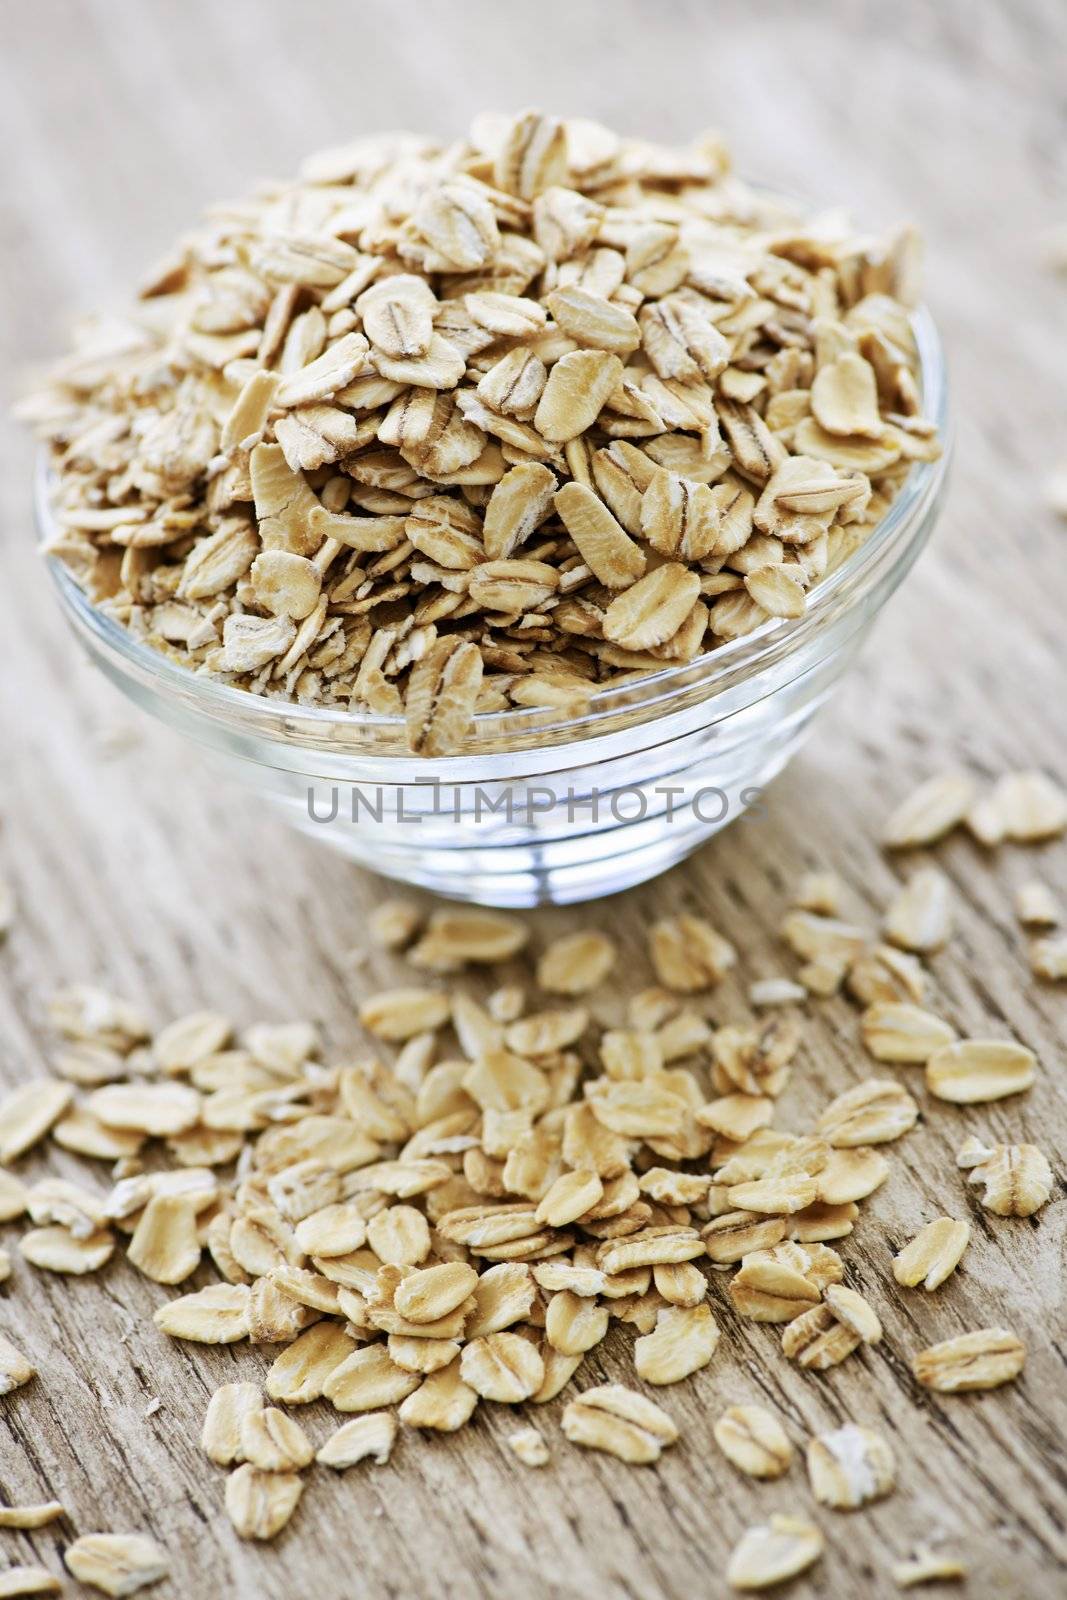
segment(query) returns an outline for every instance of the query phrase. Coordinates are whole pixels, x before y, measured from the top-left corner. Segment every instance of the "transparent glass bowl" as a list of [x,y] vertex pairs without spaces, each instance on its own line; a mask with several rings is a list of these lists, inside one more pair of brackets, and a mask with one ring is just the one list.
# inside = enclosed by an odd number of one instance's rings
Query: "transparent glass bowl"
[[[463,752],[430,760],[411,756],[400,718],[295,705],[231,688],[172,663],[99,612],[58,560],[49,562],[66,615],[92,659],[136,703],[199,745],[213,760],[188,764],[188,782],[206,781],[213,767],[248,787],[250,805],[268,801],[297,828],[377,872],[461,900],[512,907],[574,902],[609,894],[660,874],[745,811],[788,762],[859,648],[879,610],[907,574],[934,527],[946,478],[945,458],[915,465],[890,511],[861,547],[813,591],[803,619],[774,621],[700,658],[597,693],[581,717],[538,708],[482,714]],[[946,437],[947,401],[943,356],[932,320],[923,310],[914,316],[925,410]],[[46,466],[38,477],[38,519],[43,534],[51,529]]]

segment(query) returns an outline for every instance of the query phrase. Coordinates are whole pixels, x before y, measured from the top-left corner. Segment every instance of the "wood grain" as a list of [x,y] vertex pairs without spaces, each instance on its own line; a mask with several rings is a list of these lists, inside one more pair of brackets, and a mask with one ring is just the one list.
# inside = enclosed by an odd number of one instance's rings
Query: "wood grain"
[[[960,760],[984,774],[1037,764],[1063,775],[1063,526],[1041,508],[1040,482],[1063,446],[1062,343],[1067,286],[1041,270],[1040,232],[1067,213],[1064,16],[1059,1],[799,5],[566,0],[505,7],[486,0],[345,4],[343,0],[39,0],[6,10],[0,100],[5,307],[0,323],[4,378],[56,351],[69,316],[120,294],[205,202],[292,167],[307,148],[386,125],[456,133],[475,108],[541,103],[671,139],[712,123],[728,132],[745,172],[853,203],[874,220],[913,216],[928,237],[930,298],[948,343],[956,398],[957,460],[944,526],[804,755],[774,787],[763,818],[732,830],[667,877],[614,903],[534,917],[538,937],[585,922],[609,924],[624,944],[624,971],[644,974],[643,929],[656,913],[700,908],[741,943],[741,970],[708,1007],[716,1021],[743,1017],[745,983],[783,969],[774,931],[788,888],[804,865],[832,865],[848,882],[854,914],[875,917],[895,878],[870,839],[887,803],[927,772]],[[713,1282],[723,1340],[712,1367],[663,1397],[684,1436],[656,1469],[633,1469],[564,1446],[555,1403],[538,1419],[556,1444],[551,1468],[529,1476],[504,1446],[515,1418],[488,1405],[459,1439],[404,1438],[388,1468],[313,1476],[295,1522],[273,1548],[242,1547],[221,1511],[222,1481],[195,1444],[209,1391],[218,1381],[262,1373],[262,1350],[187,1351],[156,1334],[150,1312],[165,1295],[117,1261],[91,1281],[61,1281],[19,1265],[0,1295],[0,1324],[37,1356],[42,1378],[0,1407],[0,1489],[8,1501],[62,1498],[77,1530],[150,1530],[171,1552],[175,1576],[159,1595],[281,1600],[309,1590],[326,1597],[686,1597],[724,1594],[724,1557],[745,1526],[774,1510],[812,1509],[802,1470],[764,1488],[740,1479],[711,1443],[711,1421],[727,1403],[762,1398],[780,1409],[795,1439],[851,1416],[884,1430],[898,1451],[900,1490],[856,1517],[819,1511],[829,1547],[819,1570],[790,1591],[841,1600],[894,1593],[887,1567],[918,1538],[941,1533],[973,1560],[972,1597],[1051,1595],[1064,1550],[1063,1193],[1032,1222],[1000,1222],[974,1207],[951,1160],[966,1132],[1035,1140],[1062,1163],[1067,1141],[1064,992],[1033,985],[1011,909],[1011,886],[1036,870],[1067,896],[1067,846],[987,856],[962,839],[936,853],[955,884],[960,931],[933,964],[945,1011],[960,1028],[1013,1033],[1038,1050],[1043,1075],[1026,1100],[970,1111],[929,1104],[843,1254],[885,1320],[885,1341],[822,1379],[803,1378],[780,1358],[775,1331],[738,1323]],[[140,1001],[159,1022],[199,1004],[219,1005],[239,1020],[314,1016],[338,1054],[358,1044],[353,1001],[394,970],[378,956],[354,972],[345,958],[386,886],[293,836],[246,798],[215,786],[196,751],[143,723],[86,664],[66,635],[31,547],[28,445],[6,431],[0,479],[4,524],[0,866],[19,894],[19,923],[0,953],[1,1074],[18,1082],[46,1062],[45,997],[60,982],[95,978]],[[910,1379],[907,1356],[930,1340],[991,1323],[1018,1329],[1031,1348],[1023,1380],[992,1396],[931,1398]],[[852,1009],[834,1001],[818,1008],[780,1120],[794,1126],[867,1069]],[[962,1270],[936,1296],[894,1290],[889,1252],[940,1210],[971,1216],[975,1233]],[[58,1572],[61,1536],[0,1534],[0,1561],[40,1559]],[[594,1379],[630,1376],[629,1336],[615,1332],[587,1363]],[[106,753],[117,728],[134,735],[123,754]],[[320,1443],[329,1419],[314,1407],[307,1424]],[[79,1170],[56,1151],[50,1170]]]

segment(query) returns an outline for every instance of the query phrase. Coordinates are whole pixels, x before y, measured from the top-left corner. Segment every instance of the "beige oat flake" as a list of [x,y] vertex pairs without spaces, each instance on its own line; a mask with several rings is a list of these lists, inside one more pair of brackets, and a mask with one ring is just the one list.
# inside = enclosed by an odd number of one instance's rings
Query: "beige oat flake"
[[221,1385],[213,1394],[206,1412],[201,1435],[201,1446],[210,1459],[220,1465],[226,1466],[243,1461],[242,1428],[247,1417],[261,1410],[263,1403],[258,1386],[249,1382],[237,1382]]
[[260,1471],[290,1473],[307,1466],[313,1458],[314,1450],[304,1431],[295,1420],[274,1407],[248,1409],[242,1420],[240,1428],[240,1445],[242,1458]]
[[761,1590],[782,1583],[806,1570],[818,1560],[824,1548],[823,1536],[815,1525],[802,1518],[789,1515],[773,1514],[766,1523],[750,1527],[732,1552],[726,1574],[727,1581],[733,1588],[745,1591]]
[[507,1442],[511,1451],[522,1464],[531,1467],[540,1467],[546,1465],[550,1458],[550,1452],[541,1434],[533,1426],[519,1430],[508,1436]]
[[764,1407],[750,1404],[730,1406],[714,1424],[714,1436],[719,1446],[730,1461],[749,1476],[761,1479],[777,1478],[789,1470],[793,1456],[793,1447],[778,1418]]
[[959,1104],[985,1103],[1023,1092],[1034,1083],[1036,1075],[1036,1058],[1031,1050],[1011,1040],[984,1040],[966,1039],[942,1046],[927,1059],[925,1073],[927,1088],[939,1099]]
[[978,1140],[968,1140],[958,1153],[957,1165],[970,1170],[969,1182],[982,1190],[982,1205],[998,1216],[1029,1216],[1034,1214],[1049,1200],[1054,1182],[1051,1166],[1042,1151],[1032,1144],[983,1146]]
[[666,1305],[659,1311],[654,1331],[636,1340],[634,1351],[635,1368],[639,1377],[656,1386],[678,1382],[706,1366],[711,1360],[719,1340],[719,1330],[708,1304],[690,1306]]
[[1067,935],[1059,934],[1034,940],[1029,951],[1031,970],[1039,978],[1053,983],[1067,981]]
[[0,1335],[0,1397],[9,1394],[35,1377],[37,1369],[6,1336]]
[[894,1581],[900,1588],[912,1588],[923,1584],[962,1581],[970,1574],[966,1563],[956,1556],[924,1546],[918,1546],[909,1556],[895,1563],[891,1569]]
[[45,1568],[37,1565],[15,1564],[0,1570],[0,1600],[14,1600],[18,1597],[59,1594],[62,1588],[61,1581]]
[[584,1391],[564,1409],[562,1425],[566,1437],[574,1443],[614,1455],[631,1464],[647,1464],[657,1461],[663,1450],[677,1441],[678,1430],[666,1413],[650,1400],[620,1384],[607,1384]]
[[382,1466],[388,1461],[397,1432],[397,1421],[389,1412],[366,1413],[345,1423],[336,1430],[316,1454],[316,1460],[337,1470],[344,1470],[368,1458]]
[[1016,1378],[1022,1370],[1026,1356],[1026,1347],[1019,1338],[1007,1330],[994,1328],[981,1330],[947,1339],[920,1352],[912,1360],[912,1371],[924,1387],[947,1393],[993,1388]]
[[894,1258],[893,1274],[897,1282],[906,1286],[914,1287],[920,1284],[929,1291],[939,1287],[956,1268],[969,1242],[970,1232],[969,1224],[946,1217],[941,1217],[925,1225],[920,1231]]
[[1021,883],[1015,892],[1014,905],[1017,918],[1024,927],[1054,927],[1062,920],[1058,901],[1049,886],[1037,879]]
[[878,1061],[924,1064],[938,1050],[953,1043],[956,1038],[955,1030],[944,1020],[916,1005],[901,1001],[885,1001],[872,1004],[864,1011],[861,1021],[862,1038],[867,1049]]
[[1007,838],[1023,844],[1040,842],[1061,835],[1067,828],[1067,791],[1041,771],[1021,771],[1011,773],[1000,779],[994,790],[993,803]]
[[31,1530],[46,1526],[67,1515],[65,1508],[59,1501],[50,1501],[35,1505],[0,1507],[0,1527]]
[[616,946],[610,936],[595,930],[586,930],[559,937],[546,948],[537,964],[537,981],[539,986],[548,992],[570,995],[584,994],[597,987],[610,973],[616,958]]
[[868,1079],[836,1097],[817,1119],[816,1130],[836,1150],[893,1141],[914,1126],[918,1118],[918,1106],[910,1094],[893,1080]]
[[225,1496],[226,1510],[236,1531],[241,1538],[263,1541],[273,1539],[290,1520],[299,1502],[304,1486],[301,1477],[295,1473],[260,1471],[248,1462],[234,1469],[226,1481]]
[[459,1370],[465,1384],[484,1398],[507,1404],[515,1404],[536,1394],[544,1379],[544,1362],[536,1347],[519,1335],[505,1332],[498,1332],[471,1340],[463,1349]]
[[111,1596],[129,1596],[161,1580],[169,1572],[169,1562],[164,1552],[156,1542],[147,1536],[94,1533],[77,1538],[64,1552],[64,1561],[72,1575],[78,1580]]
[[232,1343],[249,1335],[250,1291],[244,1284],[214,1284],[161,1306],[154,1315],[154,1321],[161,1330],[173,1337],[210,1344]]
[[0,1103],[0,1166],[9,1164],[37,1144],[66,1110],[74,1096],[72,1086],[53,1080],[42,1080],[28,1083],[6,1095]]
[[927,953],[937,950],[949,940],[952,928],[951,896],[948,881],[943,874],[933,868],[924,868],[914,873],[890,906],[885,919],[885,933],[891,942],[909,951]]
[[891,1493],[895,1479],[895,1463],[892,1450],[883,1438],[871,1429],[852,1423],[847,1423],[837,1429],[813,1438],[807,1447],[807,1468],[814,1496],[820,1503],[840,1509],[854,1509]]
[[46,1271],[79,1276],[99,1270],[111,1257],[115,1244],[114,1236],[107,1229],[101,1228],[80,1236],[60,1225],[51,1225],[31,1229],[22,1235],[19,1241],[20,1254],[30,1263]]
[[400,1404],[398,1415],[400,1421],[408,1427],[444,1432],[455,1432],[469,1421],[478,1403],[479,1394],[463,1377],[460,1360],[458,1356],[447,1365],[427,1375],[420,1386]]
[[654,924],[650,934],[649,945],[652,962],[660,982],[668,989],[683,993],[698,992],[719,982],[736,962],[734,947],[704,920],[688,913]]
[[926,780],[897,807],[883,826],[882,841],[889,849],[904,849],[933,844],[946,835],[964,819],[974,797],[974,783],[960,771],[949,771]]

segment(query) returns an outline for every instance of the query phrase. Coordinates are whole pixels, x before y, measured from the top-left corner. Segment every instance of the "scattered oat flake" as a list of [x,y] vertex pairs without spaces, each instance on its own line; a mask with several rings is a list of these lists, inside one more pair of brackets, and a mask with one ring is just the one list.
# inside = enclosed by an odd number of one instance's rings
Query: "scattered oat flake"
[[727,1409],[714,1425],[714,1437],[728,1459],[747,1475],[762,1479],[778,1478],[789,1469],[793,1456],[793,1447],[778,1418],[766,1408],[756,1405],[736,1405]]
[[809,871],[802,876],[792,897],[793,904],[800,908],[820,915],[835,917],[839,915],[842,895],[842,884],[835,874],[825,871]]
[[1067,791],[1041,771],[1022,771],[1009,774],[999,780],[994,791],[994,804],[1002,821],[1005,837],[1020,843],[1037,843],[1061,835],[1067,828]]
[[910,1094],[895,1081],[883,1079],[867,1079],[836,1097],[817,1120],[816,1131],[835,1149],[851,1148],[895,1140],[914,1126],[918,1118],[918,1106]]
[[17,1597],[60,1593],[62,1588],[61,1581],[43,1567],[18,1564],[0,1570],[0,1600],[13,1600]]
[[180,1018],[156,1034],[152,1043],[153,1056],[165,1073],[176,1074],[189,1070],[206,1057],[214,1054],[223,1049],[230,1039],[232,1028],[227,1018],[215,1012],[201,1011]]
[[923,1387],[947,1393],[994,1388],[1013,1380],[1022,1370],[1026,1356],[1026,1347],[1020,1339],[1008,1330],[991,1327],[945,1340],[922,1351],[912,1358],[912,1370]]
[[377,1037],[393,1042],[401,1042],[424,1032],[433,1030],[441,1026],[449,1019],[451,1008],[448,995],[441,991],[408,988],[383,991],[360,1007],[359,1017],[362,1024]]
[[459,1356],[447,1364],[427,1374],[419,1388],[401,1402],[398,1413],[399,1419],[407,1427],[443,1432],[455,1432],[469,1421],[478,1404],[480,1394],[464,1380]]
[[211,1284],[204,1289],[166,1303],[157,1310],[153,1319],[160,1329],[173,1337],[210,1344],[231,1343],[248,1336],[251,1299],[250,1289],[242,1283],[232,1284]]
[[128,1596],[165,1578],[169,1570],[169,1562],[165,1553],[155,1541],[144,1535],[126,1535],[99,1533],[80,1537],[64,1551],[65,1564],[76,1579],[111,1596]]
[[735,1589],[750,1591],[764,1589],[793,1578],[813,1565],[823,1553],[824,1539],[818,1528],[804,1518],[774,1513],[767,1522],[749,1528],[732,1552],[726,1571],[727,1582]]
[[1031,969],[1037,977],[1050,982],[1061,982],[1067,979],[1067,935],[1058,935],[1034,940],[1030,948],[1030,959]]
[[316,1460],[337,1470],[344,1470],[368,1458],[382,1466],[388,1461],[398,1428],[397,1419],[388,1412],[373,1412],[357,1417],[343,1424],[317,1452]]
[[807,1370],[823,1371],[842,1362],[857,1349],[862,1341],[857,1333],[836,1318],[828,1305],[823,1302],[796,1316],[788,1322],[782,1337],[782,1350],[787,1359],[796,1361],[798,1365]]
[[996,789],[977,795],[964,817],[964,824],[974,839],[985,848],[992,849],[1003,842],[1006,832],[1006,825],[999,803]]
[[67,1514],[59,1501],[49,1501],[37,1505],[17,1506],[0,1506],[0,1528],[35,1529],[45,1526]]
[[974,797],[974,784],[967,775],[959,771],[949,771],[926,780],[893,811],[882,829],[882,843],[892,849],[906,849],[935,843],[963,821]]
[[28,1083],[6,1095],[0,1102],[0,1164],[8,1164],[24,1154],[43,1138],[67,1109],[73,1097],[73,1086],[53,1080],[43,1079]]
[[696,992],[709,988],[721,981],[736,962],[736,953],[732,945],[703,919],[689,914],[683,914],[655,923],[650,933],[650,956],[659,981],[669,990],[684,993]]
[[201,1102],[199,1093],[185,1083],[109,1084],[92,1092],[85,1101],[85,1109],[110,1128],[126,1129],[155,1137],[174,1136],[190,1130],[199,1122]]
[[951,937],[952,919],[951,891],[947,878],[933,867],[916,871],[891,905],[885,917],[885,933],[891,942],[909,951],[927,953],[937,950]]
[[263,1541],[273,1539],[290,1520],[299,1502],[303,1489],[303,1482],[299,1475],[289,1472],[264,1472],[245,1462],[232,1471],[226,1482],[225,1497],[226,1510],[236,1531],[241,1538]]
[[861,1021],[861,1031],[865,1046],[877,1060],[909,1064],[924,1064],[937,1050],[955,1042],[955,1029],[938,1017],[908,1002],[876,1002],[864,1011]]
[[466,964],[492,964],[508,960],[522,949],[528,937],[528,929],[521,919],[505,913],[472,908],[459,910],[436,911],[431,914],[425,931],[407,958],[417,967],[447,972],[453,971]]
[[958,1166],[970,1169],[969,1182],[982,1190],[981,1200],[984,1208],[1000,1216],[1031,1216],[1049,1200],[1053,1184],[1053,1171],[1043,1152],[1033,1144],[981,1146],[977,1141],[969,1141],[957,1155]]
[[807,1468],[814,1496],[820,1503],[839,1509],[854,1509],[890,1494],[895,1483],[895,1463],[892,1449],[881,1436],[871,1429],[852,1423],[847,1423],[834,1431],[818,1435],[809,1444],[807,1450]]
[[1031,1050],[1011,1040],[960,1040],[940,1047],[927,1059],[925,1072],[927,1087],[937,1098],[959,1104],[984,1103],[1026,1091],[1036,1078],[1036,1058]]
[[422,916],[417,906],[412,902],[400,899],[391,899],[379,903],[370,914],[368,922],[368,933],[372,942],[382,948],[392,950],[402,949],[412,941],[421,926]]
[[1049,886],[1040,880],[1027,880],[1019,885],[1015,892],[1014,906],[1017,919],[1024,927],[1051,927],[1060,922],[1060,910],[1058,901]]
[[607,935],[595,930],[584,930],[559,937],[546,948],[537,965],[538,986],[548,992],[572,995],[584,994],[598,986],[610,973],[616,958],[616,945]]
[[37,1375],[37,1369],[8,1338],[0,1334],[0,1395],[10,1395],[14,1389],[19,1389]]
[[275,1407],[250,1409],[241,1422],[240,1443],[242,1458],[261,1471],[279,1473],[295,1472],[310,1464],[315,1450],[298,1422]]
[[0,1165],[0,1222],[12,1221],[22,1216],[26,1209],[28,1196],[27,1189],[20,1179]]
[[850,1329],[865,1343],[877,1343],[882,1338],[882,1328],[876,1313],[867,1300],[858,1292],[844,1285],[832,1283],[824,1289],[824,1305],[828,1307],[838,1322]]
[[464,1346],[458,1370],[465,1385],[483,1398],[506,1404],[515,1404],[536,1394],[544,1379],[544,1361],[537,1348],[519,1335],[507,1332],[497,1332],[474,1339]]
[[658,1460],[663,1449],[676,1442],[679,1431],[666,1413],[650,1400],[620,1384],[608,1384],[585,1391],[565,1408],[562,1423],[564,1434],[574,1443],[611,1454],[631,1464],[647,1464]]
[[519,1430],[508,1436],[507,1443],[512,1452],[520,1462],[529,1467],[539,1467],[547,1464],[550,1458],[550,1452],[541,1434],[533,1426]]
[[60,1224],[30,1229],[19,1239],[19,1249],[24,1258],[33,1265],[47,1271],[78,1276],[93,1272],[104,1266],[112,1255],[115,1245],[114,1237],[108,1229],[98,1229],[81,1238]]
[[894,1258],[893,1273],[897,1282],[905,1286],[914,1287],[920,1284],[928,1291],[938,1288],[956,1268],[969,1242],[970,1228],[968,1223],[943,1216],[925,1225],[920,1231]]
[[961,1559],[950,1554],[920,1546],[909,1556],[895,1563],[891,1570],[894,1581],[900,1588],[909,1588],[928,1583],[962,1581],[968,1577],[969,1569]]
[[639,1377],[646,1382],[657,1386],[675,1383],[708,1365],[719,1342],[719,1330],[709,1306],[702,1303],[692,1306],[666,1304],[658,1313],[654,1330],[636,1341],[634,1349],[635,1368]]
[[808,992],[804,985],[786,978],[769,978],[755,981],[750,985],[747,992],[749,1002],[755,1009],[761,1009],[802,1003],[808,998]]
[[869,936],[863,929],[835,918],[799,909],[787,913],[779,928],[783,938],[797,956],[814,963],[840,964],[839,984],[849,963],[861,955],[869,941]]

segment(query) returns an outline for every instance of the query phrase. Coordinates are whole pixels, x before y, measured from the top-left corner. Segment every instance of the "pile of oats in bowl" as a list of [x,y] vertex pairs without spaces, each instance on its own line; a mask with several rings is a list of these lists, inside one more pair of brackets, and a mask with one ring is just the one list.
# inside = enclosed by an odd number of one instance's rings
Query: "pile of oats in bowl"
[[455,749],[479,712],[530,706],[584,707],[599,685],[687,661],[774,618],[802,616],[809,590],[853,552],[885,514],[914,462],[934,459],[941,447],[923,412],[911,319],[916,277],[914,235],[860,236],[837,216],[811,217],[738,181],[717,138],[678,150],[622,138],[594,123],[529,114],[478,118],[467,139],[445,146],[413,135],[368,139],[311,157],[298,179],[216,208],[146,285],[128,315],[91,326],[26,411],[49,442],[55,522],[47,542],[104,614],[178,663],[254,694],[406,718],[411,749],[431,756]]

